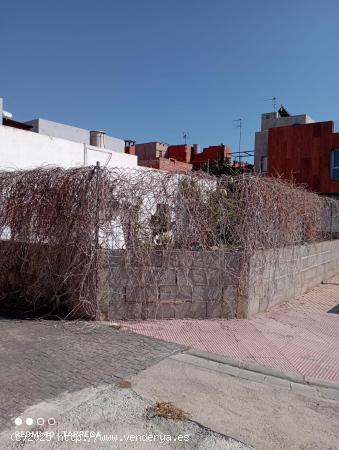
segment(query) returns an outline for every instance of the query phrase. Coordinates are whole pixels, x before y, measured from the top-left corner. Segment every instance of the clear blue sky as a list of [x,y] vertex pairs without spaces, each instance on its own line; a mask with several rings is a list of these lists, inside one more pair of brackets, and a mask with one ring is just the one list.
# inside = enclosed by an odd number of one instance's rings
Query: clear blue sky
[[268,0],[71,0],[34,0],[1,3],[1,51],[0,94],[5,100],[5,106],[19,121],[41,117],[90,129],[102,129],[113,136],[135,139],[140,142],[158,140],[173,143],[182,143],[182,131],[189,130],[191,143],[199,143],[203,146],[224,143],[237,149],[238,131],[231,120],[241,117],[243,121],[243,149],[253,149],[254,131],[259,128],[260,114],[272,109],[270,102],[263,101],[275,95],[291,113],[307,113],[317,120],[339,119],[339,1],[287,0],[279,2]]

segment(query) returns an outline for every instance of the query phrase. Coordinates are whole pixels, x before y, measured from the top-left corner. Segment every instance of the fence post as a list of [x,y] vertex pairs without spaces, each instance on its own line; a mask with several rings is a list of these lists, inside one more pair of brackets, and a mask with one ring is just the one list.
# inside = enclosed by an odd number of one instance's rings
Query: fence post
[[96,206],[95,215],[95,235],[94,240],[95,238],[94,246],[95,244],[94,253],[94,268],[95,272],[94,277],[95,289],[94,293],[95,297],[95,318],[97,319],[100,314],[100,310],[99,287],[99,223],[100,213],[99,209],[100,205],[99,184],[100,178],[99,180],[100,174],[100,163],[101,162],[97,161],[94,170],[96,178],[96,185],[95,183],[96,190],[96,203],[95,208]]

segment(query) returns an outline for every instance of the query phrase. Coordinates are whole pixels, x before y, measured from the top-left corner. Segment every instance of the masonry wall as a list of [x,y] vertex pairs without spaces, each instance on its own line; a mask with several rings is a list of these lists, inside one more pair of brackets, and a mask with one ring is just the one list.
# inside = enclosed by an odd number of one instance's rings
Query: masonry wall
[[273,306],[300,296],[320,283],[339,273],[339,240],[334,240],[300,246],[294,246],[281,249],[278,251],[271,251],[258,252],[252,256],[249,266],[249,270],[247,294],[247,311],[244,312],[248,318],[257,313],[266,311]]
[[151,142],[147,143],[135,144],[135,153],[141,161],[142,160],[153,160],[159,157],[164,156],[166,155],[168,144],[164,143],[156,142]]
[[241,256],[232,252],[228,254],[212,251],[174,251],[170,252],[160,251],[155,251],[147,258],[149,262],[147,267],[144,261],[130,261],[126,264],[129,258],[125,251],[101,251],[100,257],[101,263],[98,303],[100,310],[99,318],[108,320],[131,319],[205,318],[212,318],[216,317],[233,318],[237,316],[239,284],[238,275],[240,271]]
[[231,160],[231,149],[227,146],[222,144],[217,146],[210,146],[203,149],[203,152],[193,154],[190,162],[194,165],[193,166],[198,168],[206,164],[211,163],[215,161],[224,161],[227,159]]
[[[192,318],[196,319],[217,318],[229,319],[250,317],[259,312],[265,312],[275,305],[297,298],[320,283],[339,273],[339,239],[319,243],[285,248],[278,251],[268,251],[256,252],[248,263],[241,253],[233,252],[226,253],[215,251],[152,251],[138,259],[126,250],[98,250],[96,261],[100,270],[93,275],[96,280],[96,294],[91,295],[90,302],[94,301],[93,310],[97,310],[97,320],[107,320]],[[1,241],[0,252],[2,267],[0,279],[0,287],[2,298],[0,306],[6,305],[10,307],[10,303],[3,302],[6,298],[15,305],[15,300],[36,293],[36,271],[41,272],[41,267],[46,268],[50,276],[62,278],[63,268],[58,262],[62,247],[53,247],[9,241]],[[50,281],[45,284],[40,277],[38,309],[44,307],[53,294],[55,286]],[[70,290],[66,282],[64,287],[72,297],[64,299],[66,305],[77,306],[76,311],[83,318],[84,309],[78,299],[76,290]],[[13,259],[13,252],[18,250],[16,244],[20,247],[17,259]]]
[[320,283],[339,273],[339,240],[335,240],[301,246],[294,246],[274,251],[256,252],[250,259],[248,266],[242,259],[242,253],[223,253],[215,251],[175,252],[156,251],[152,253],[149,265],[145,267],[143,262],[131,261],[126,265],[128,258],[125,251],[100,251],[101,266],[98,298],[99,312],[98,318],[108,320],[136,319],[205,318],[243,318],[250,317],[259,312],[265,312],[275,305],[297,298]]
[[168,147],[167,154],[166,156],[169,158],[172,158],[178,161],[187,162],[185,163],[190,163],[192,154],[192,146],[190,145],[185,144],[181,145],[172,145]]
[[187,172],[191,171],[193,166],[190,164],[172,159],[160,157],[153,160],[145,160],[139,159],[138,162],[140,166],[157,169],[165,171],[182,172]]

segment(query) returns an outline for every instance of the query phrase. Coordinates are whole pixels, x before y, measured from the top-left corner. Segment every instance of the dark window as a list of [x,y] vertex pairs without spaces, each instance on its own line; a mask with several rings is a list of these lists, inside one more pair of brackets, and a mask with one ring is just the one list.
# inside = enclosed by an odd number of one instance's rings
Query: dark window
[[331,178],[334,180],[339,180],[339,149],[333,149],[331,155]]

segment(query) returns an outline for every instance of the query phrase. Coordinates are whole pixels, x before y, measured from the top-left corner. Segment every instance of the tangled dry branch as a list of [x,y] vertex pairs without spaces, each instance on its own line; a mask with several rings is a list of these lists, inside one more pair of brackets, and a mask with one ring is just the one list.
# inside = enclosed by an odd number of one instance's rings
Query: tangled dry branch
[[[98,309],[96,293],[102,260],[97,253],[104,250],[122,250],[125,263],[138,279],[144,277],[143,268],[153,267],[151,261],[156,250],[166,251],[168,258],[176,251],[196,251],[213,250],[221,252],[240,252],[245,262],[255,250],[272,249],[321,240],[329,237],[324,227],[326,212],[331,208],[331,218],[338,213],[337,203],[277,179],[241,175],[216,178],[200,173],[177,174],[148,170],[111,169],[94,167],[69,169],[43,167],[25,171],[0,172],[0,231],[1,235],[0,258],[0,302],[10,309],[23,302],[32,309],[48,308],[51,313],[94,318]],[[162,274],[154,270],[151,276],[153,285]]]

